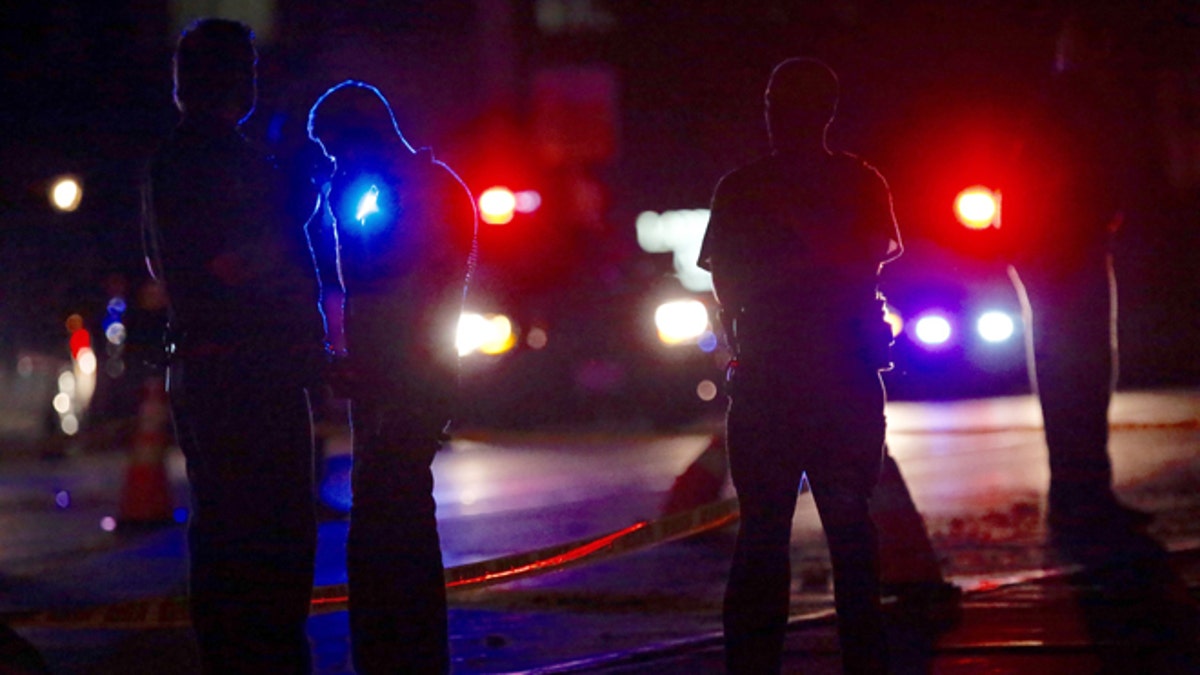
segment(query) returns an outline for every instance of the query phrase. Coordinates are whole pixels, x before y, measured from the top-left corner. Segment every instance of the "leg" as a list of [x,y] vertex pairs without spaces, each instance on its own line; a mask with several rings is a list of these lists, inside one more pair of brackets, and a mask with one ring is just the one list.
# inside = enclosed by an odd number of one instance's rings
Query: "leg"
[[444,673],[449,671],[447,614],[443,568],[437,529],[431,464],[439,445],[435,429],[409,420],[401,410],[357,404],[351,406],[354,432],[353,501],[347,546],[352,640],[355,667],[359,673]]
[[790,602],[790,565],[789,542],[801,471],[797,461],[787,461],[787,447],[796,445],[796,439],[788,439],[754,417],[758,410],[745,410],[745,402],[734,401],[729,412],[727,439],[731,474],[740,504],[741,520],[724,601],[723,618],[728,672],[740,674],[778,673]]
[[312,586],[316,530],[311,494],[312,472],[311,443],[307,401],[299,388],[282,391],[234,384],[233,372],[246,382],[246,369],[214,370],[202,379],[192,377],[181,391],[174,391],[178,437],[186,456],[193,495],[193,508],[188,535],[190,559],[189,602],[205,673],[308,673],[311,668],[306,629]]
[[1115,305],[1112,298],[1115,284],[1110,259],[1089,261],[1089,266],[1072,275],[1052,280],[1039,273],[1021,275],[1032,325],[1029,347],[1039,400],[1042,408],[1051,474],[1049,503],[1051,512],[1104,509],[1111,505],[1112,471],[1108,450],[1108,409],[1112,393],[1115,369]]
[[877,527],[880,546],[881,580],[891,585],[914,584],[941,584],[943,580],[941,566],[931,544],[925,522],[916,507],[896,461],[885,449],[879,481],[870,500],[871,516]]
[[876,375],[871,382],[864,378],[860,390],[847,387],[845,396],[839,398],[847,404],[836,411],[829,411],[819,426],[815,425],[811,435],[813,443],[809,473],[812,491],[829,547],[834,581],[835,603],[844,670],[849,673],[882,673],[887,671],[888,655],[879,590],[879,550],[877,532],[869,512],[869,498],[879,479],[884,447],[884,426],[882,389]]

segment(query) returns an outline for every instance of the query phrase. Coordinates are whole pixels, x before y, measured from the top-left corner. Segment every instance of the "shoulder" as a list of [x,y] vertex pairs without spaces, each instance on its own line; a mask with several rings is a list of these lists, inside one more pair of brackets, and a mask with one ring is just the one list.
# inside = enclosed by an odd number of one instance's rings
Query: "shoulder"
[[733,197],[757,189],[766,178],[776,172],[776,167],[770,156],[760,158],[729,172],[720,178],[715,189],[716,194],[728,197]]
[[846,173],[864,189],[875,191],[882,190],[890,192],[890,188],[887,180],[881,171],[874,165],[860,156],[850,152],[840,151],[833,154],[834,164]]

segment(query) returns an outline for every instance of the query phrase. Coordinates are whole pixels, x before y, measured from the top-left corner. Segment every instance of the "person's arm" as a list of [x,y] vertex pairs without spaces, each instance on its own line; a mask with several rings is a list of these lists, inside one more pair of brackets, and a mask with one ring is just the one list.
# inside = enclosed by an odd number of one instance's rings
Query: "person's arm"
[[716,187],[710,207],[710,215],[702,243],[697,265],[711,273],[714,298],[718,304],[717,317],[726,337],[727,344],[736,355],[737,352],[736,335],[736,318],[739,311],[741,301],[733,284],[730,284],[728,262],[724,234],[730,210],[728,191],[722,189],[725,184],[723,179]]
[[161,248],[155,210],[153,178],[154,173],[152,165],[147,171],[142,183],[140,224],[141,240],[144,262],[150,278],[161,284],[164,280],[162,271]]

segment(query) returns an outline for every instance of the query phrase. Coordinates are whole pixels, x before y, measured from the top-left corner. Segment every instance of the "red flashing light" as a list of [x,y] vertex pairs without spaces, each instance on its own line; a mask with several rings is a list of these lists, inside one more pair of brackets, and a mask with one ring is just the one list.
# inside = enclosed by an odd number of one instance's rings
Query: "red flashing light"
[[959,222],[969,229],[976,230],[982,230],[994,225],[997,229],[1000,225],[1000,194],[980,185],[976,185],[962,190],[957,196],[954,202],[954,211]]
[[71,354],[73,358],[78,358],[79,353],[82,349],[91,347],[91,341],[90,334],[86,329],[80,328],[73,331],[70,336],[69,345]]
[[488,189],[481,193],[478,199],[481,220],[485,223],[495,225],[503,225],[512,221],[517,209],[517,197],[508,187],[497,186]]

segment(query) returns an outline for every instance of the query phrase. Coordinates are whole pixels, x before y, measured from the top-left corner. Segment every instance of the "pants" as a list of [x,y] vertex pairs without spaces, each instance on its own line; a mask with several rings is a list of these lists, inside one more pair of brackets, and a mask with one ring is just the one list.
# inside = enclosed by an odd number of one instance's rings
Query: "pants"
[[310,673],[311,659],[306,627],[312,591],[316,537],[316,525],[312,496],[313,467],[310,415],[306,393],[300,385],[288,386],[253,358],[193,359],[171,366],[171,401],[178,442],[185,456],[192,495],[192,509],[188,530],[189,559],[189,604],[204,673]]
[[727,667],[732,674],[779,673],[790,596],[790,534],[801,474],[806,471],[831,553],[839,638],[846,672],[878,672],[886,669],[887,653],[879,596],[877,535],[868,511],[868,500],[880,473],[884,441],[883,389],[876,372],[859,367],[858,373],[842,373],[840,378],[793,372],[739,373],[727,417],[727,436],[732,480],[740,502],[741,520],[723,610]]
[[431,465],[440,444],[440,425],[403,408],[401,398],[383,403],[357,400],[352,402],[351,413],[354,433],[353,496],[348,543],[349,611],[355,669],[360,675],[445,673],[449,671],[448,628],[443,566],[436,520]]
[[1049,502],[1051,510],[1103,507],[1112,499],[1112,471],[1108,448],[1108,410],[1116,377],[1116,289],[1111,257],[1098,255],[1077,266],[1053,265],[1048,262],[1009,270],[1022,301],[1027,327],[1026,344],[1032,379],[1042,408],[1050,470]]

